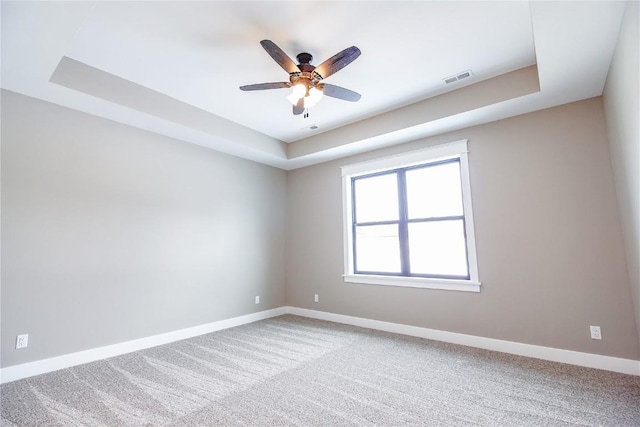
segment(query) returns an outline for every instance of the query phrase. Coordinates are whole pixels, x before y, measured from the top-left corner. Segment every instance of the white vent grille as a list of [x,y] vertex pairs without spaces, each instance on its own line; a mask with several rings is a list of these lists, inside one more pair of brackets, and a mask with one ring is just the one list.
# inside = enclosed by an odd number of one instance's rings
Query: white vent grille
[[446,84],[450,84],[460,80],[468,78],[472,76],[473,75],[471,70],[467,70],[457,74],[443,79],[444,83]]

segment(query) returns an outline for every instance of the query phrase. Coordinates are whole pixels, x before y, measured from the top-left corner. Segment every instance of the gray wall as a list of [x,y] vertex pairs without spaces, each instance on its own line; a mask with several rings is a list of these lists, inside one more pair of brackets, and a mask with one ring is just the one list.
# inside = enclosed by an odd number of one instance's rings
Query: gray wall
[[603,95],[604,106],[608,129],[611,154],[626,252],[630,279],[632,287],[638,331],[640,336],[640,131],[640,52],[639,2],[635,1],[628,2],[617,45],[609,72]]
[[[285,305],[285,172],[12,93],[2,91],[2,220],[1,355],[3,367],[176,330]],[[29,333],[29,348],[15,350],[15,336]],[[261,305],[254,305],[254,295],[261,295]]]
[[[285,172],[11,93],[2,91],[2,216],[1,359],[4,367],[198,325],[287,304],[302,307],[488,337],[634,359],[640,359],[639,209],[638,86],[638,3],[630,1],[602,101],[597,98],[290,172]],[[340,165],[464,138],[470,139],[470,161],[479,267],[483,288],[480,294],[352,284],[342,282],[342,218]],[[29,348],[14,351],[16,334],[30,333]],[[601,325],[603,341],[589,339],[588,325]],[[285,228],[288,247],[285,300]],[[253,305],[254,295],[261,295],[262,305]],[[320,303],[312,303],[314,293],[320,294]]]
[[[287,305],[511,341],[639,360],[640,351],[632,304],[601,98],[595,98],[394,147],[289,172],[288,180],[287,265]],[[435,144],[469,138],[469,159],[480,279],[483,283],[481,293],[474,293],[366,285],[343,282],[342,203],[340,166]],[[589,325],[601,325],[603,341],[590,340]],[[320,303],[313,303],[314,293],[319,294]]]

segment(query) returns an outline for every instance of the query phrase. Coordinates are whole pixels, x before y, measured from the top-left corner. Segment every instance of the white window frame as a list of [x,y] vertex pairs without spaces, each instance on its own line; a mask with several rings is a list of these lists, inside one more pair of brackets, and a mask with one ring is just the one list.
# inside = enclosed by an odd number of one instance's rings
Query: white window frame
[[[470,182],[467,143],[467,139],[433,146],[427,148],[365,162],[342,166],[343,210],[344,271],[343,277],[345,282],[379,285],[452,290],[460,291],[479,292],[481,284],[478,273]],[[469,280],[377,275],[355,274],[353,270],[352,200],[351,187],[351,178],[378,172],[444,160],[458,157],[460,161],[462,195],[466,229],[466,237],[469,271]]]

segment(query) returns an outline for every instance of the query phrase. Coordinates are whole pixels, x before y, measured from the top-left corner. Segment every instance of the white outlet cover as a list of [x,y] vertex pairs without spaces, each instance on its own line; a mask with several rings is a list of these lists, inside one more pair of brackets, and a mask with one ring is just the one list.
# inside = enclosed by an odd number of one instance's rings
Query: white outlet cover
[[315,302],[319,302],[319,295],[317,294],[314,295],[314,300]]
[[600,340],[602,339],[601,330],[599,326],[590,326],[591,338],[593,339]]
[[259,304],[260,302],[260,298],[261,297],[257,296],[255,298],[255,304]]
[[21,334],[23,335],[18,335],[16,339],[16,349],[26,348],[28,345],[28,334]]

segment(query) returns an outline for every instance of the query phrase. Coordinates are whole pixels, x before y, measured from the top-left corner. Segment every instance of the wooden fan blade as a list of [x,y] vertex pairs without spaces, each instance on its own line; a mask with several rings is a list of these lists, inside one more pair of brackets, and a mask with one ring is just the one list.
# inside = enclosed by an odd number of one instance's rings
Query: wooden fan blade
[[361,52],[357,47],[353,46],[345,49],[317,66],[314,71],[323,79],[331,75],[345,67],[355,60],[356,58],[360,56]]
[[356,102],[361,99],[361,95],[358,93],[342,87],[334,85],[328,84],[322,84],[322,91],[324,95],[335,98],[351,102]]
[[293,114],[295,115],[299,115],[303,113],[304,109],[304,98],[300,98],[297,103],[297,104],[293,106]]
[[270,56],[289,74],[302,71],[298,67],[288,55],[273,42],[270,40],[262,40],[260,43]]
[[240,86],[240,90],[247,91],[261,90],[274,89],[287,88],[292,85],[288,82],[274,82],[272,83],[267,83],[255,84]]

